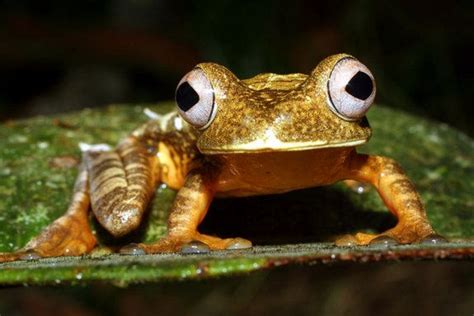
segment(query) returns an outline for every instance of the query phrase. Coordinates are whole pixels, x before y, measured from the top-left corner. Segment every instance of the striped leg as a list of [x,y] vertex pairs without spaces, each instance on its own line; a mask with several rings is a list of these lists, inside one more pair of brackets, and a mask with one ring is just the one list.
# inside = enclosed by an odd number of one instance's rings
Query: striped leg
[[[359,244],[367,244],[378,237],[390,237],[401,243],[410,243],[420,241],[426,237],[435,234],[429,222],[424,208],[420,198],[413,184],[395,161],[386,157],[365,155],[354,153],[344,177],[358,181],[370,183],[376,188],[387,207],[398,220],[397,226],[379,235],[359,233],[352,237]],[[348,236],[347,236],[336,242],[342,245],[348,241]]]
[[91,230],[88,219],[88,209],[91,202],[94,213],[101,224],[115,236],[121,236],[135,229],[139,224],[154,189],[155,162],[147,155],[145,148],[133,137],[129,137],[113,152],[107,145],[82,145],[83,152],[83,164],[75,185],[73,198],[68,210],[64,215],[52,223],[38,236],[33,239],[19,252],[0,254],[0,262],[26,258],[46,257],[66,255],[79,255],[90,252],[96,244],[96,239]]
[[92,209],[100,224],[115,236],[122,236],[137,228],[141,221],[155,186],[154,172],[155,162],[147,153],[145,148],[133,137],[128,137],[113,151],[96,150],[92,149],[84,152],[84,159],[90,178],[90,194]]
[[43,230],[40,235],[31,240],[23,249],[17,252],[9,254],[0,254],[0,262],[5,261],[9,261],[24,258],[49,257],[66,255],[67,256],[75,256],[90,252],[96,244],[96,240],[90,228],[88,218],[89,199],[88,190],[88,181],[87,172],[83,166],[81,166],[74,189],[72,200],[66,213]]

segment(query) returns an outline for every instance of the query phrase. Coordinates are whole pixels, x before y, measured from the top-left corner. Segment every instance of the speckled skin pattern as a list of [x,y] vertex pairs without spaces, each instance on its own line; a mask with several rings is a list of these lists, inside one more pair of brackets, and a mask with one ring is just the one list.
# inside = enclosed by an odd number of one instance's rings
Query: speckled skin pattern
[[223,239],[198,233],[198,226],[205,216],[214,197],[259,195],[280,193],[298,189],[330,184],[347,179],[370,183],[376,188],[387,207],[398,220],[398,224],[392,229],[377,235],[359,233],[340,237],[335,242],[340,245],[367,244],[373,242],[386,242],[413,243],[432,237],[434,233],[428,220],[421,200],[413,185],[396,162],[389,158],[358,154],[353,146],[367,141],[371,134],[366,118],[351,122],[344,120],[329,110],[327,88],[331,70],[340,59],[352,57],[340,53],[321,62],[309,76],[298,74],[283,75],[263,74],[241,82],[230,71],[219,65],[208,63],[197,65],[202,69],[213,86],[217,111],[214,121],[204,130],[194,129],[174,112],[155,118],[134,131],[114,149],[99,147],[84,152],[83,162],[69,210],[34,239],[22,250],[13,254],[0,254],[0,262],[24,258],[70,255],[79,255],[90,252],[95,246],[96,242],[87,221],[89,205],[98,221],[114,236],[123,236],[137,228],[155,188],[162,183],[179,190],[170,211],[167,236],[151,244],[132,245],[122,248],[122,252],[138,254],[181,250],[187,252],[197,248],[200,252],[212,249],[235,249],[252,247],[251,241],[240,238]]
[[309,76],[301,74],[280,75],[272,74],[262,74],[250,79],[240,81],[228,70],[224,67],[213,63],[206,63],[198,65],[208,76],[215,91],[217,113],[214,122],[199,136],[198,145],[200,151],[207,154],[229,152],[300,150],[304,148],[335,147],[360,144],[366,142],[372,133],[366,119],[352,122],[342,120],[333,113],[327,105],[328,99],[327,84],[331,71],[338,60],[349,56],[342,54],[329,57],[317,66]]

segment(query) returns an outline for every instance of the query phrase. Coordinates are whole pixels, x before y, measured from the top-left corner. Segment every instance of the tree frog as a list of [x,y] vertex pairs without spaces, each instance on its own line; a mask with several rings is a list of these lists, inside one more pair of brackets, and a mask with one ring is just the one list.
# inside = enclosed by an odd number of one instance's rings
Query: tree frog
[[163,183],[178,191],[169,215],[167,235],[154,243],[134,245],[122,248],[124,253],[155,253],[177,251],[198,245],[207,249],[235,249],[252,247],[252,242],[242,238],[221,238],[199,233],[198,228],[214,197],[235,197],[281,193],[304,188],[327,185],[343,180],[352,180],[368,183],[375,187],[388,209],[398,220],[396,226],[380,234],[358,233],[341,237],[336,243],[365,245],[378,240],[390,240],[405,244],[422,241],[434,234],[417,191],[398,163],[390,158],[356,153],[355,147],[368,141],[371,135],[371,130],[365,115],[372,104],[376,93],[375,79],[369,69],[354,57],[346,54],[337,54],[322,60],[309,75],[299,73],[284,75],[265,73],[246,80],[239,80],[231,71],[216,63],[201,63],[183,77],[176,88],[176,111],[163,115],[153,115],[152,119],[134,131],[114,149],[106,145],[83,145],[83,159],[69,208],[65,214],[50,225],[19,252],[12,254],[3,254],[3,260],[12,260],[28,254],[42,257],[68,255],[79,255],[90,252],[96,246],[96,239],[89,226],[88,213],[90,208],[100,224],[112,235],[118,237],[128,234],[140,225],[149,202],[157,186]]

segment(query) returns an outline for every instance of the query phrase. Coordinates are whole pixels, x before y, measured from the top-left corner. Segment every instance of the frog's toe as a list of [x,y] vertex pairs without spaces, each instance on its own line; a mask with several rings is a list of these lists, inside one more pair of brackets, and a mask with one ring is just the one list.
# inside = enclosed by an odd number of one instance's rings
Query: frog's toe
[[357,233],[353,235],[350,234],[344,235],[336,239],[335,244],[338,246],[350,246],[373,245],[391,245],[398,244],[398,241],[390,236],[383,234],[378,235],[374,234],[362,233]]
[[443,243],[448,243],[449,241],[449,240],[439,234],[433,233],[423,238],[419,243],[426,244],[430,245],[429,244],[433,245]]
[[354,235],[348,234],[347,234],[337,238],[335,241],[336,246],[346,247],[351,246],[355,246],[359,244],[357,239]]
[[236,237],[238,238],[229,238],[223,239],[218,237],[197,233],[194,237],[194,239],[204,243],[208,245],[210,249],[215,250],[223,250],[227,249],[229,250],[244,249],[252,247],[251,241],[242,238]]
[[189,239],[184,239],[173,237],[167,236],[155,242],[150,244],[146,244],[140,243],[139,244],[133,243],[123,247],[118,252],[122,254],[133,255],[140,255],[147,254],[166,253],[179,251],[181,246],[189,241]]
[[18,260],[36,260],[45,257],[33,249],[24,249],[15,252],[9,253],[0,253],[0,263]]
[[385,247],[392,246],[400,244],[399,243],[395,238],[385,235],[380,235],[370,240],[369,245],[380,246],[387,246]]
[[195,233],[195,234],[183,236],[167,236],[152,244],[132,244],[122,248],[119,253],[126,254],[134,254],[138,255],[143,253],[150,254],[155,253],[178,252],[185,254],[203,254],[208,253],[212,250],[239,249],[244,249],[252,247],[252,243],[248,240],[241,238],[231,238],[223,239],[218,237]]
[[[72,256],[79,256],[89,252],[96,246],[96,239],[90,230],[87,223],[82,222],[73,217],[66,216],[58,219],[47,227],[37,236],[28,242],[26,246],[19,252],[24,254],[25,259],[32,256],[45,257]],[[37,258],[29,258],[33,259]]]
[[249,240],[242,238],[232,238],[228,243],[226,249],[231,250],[243,249],[247,249],[252,247],[252,242]]
[[17,253],[19,261],[20,260],[34,260],[39,259],[43,257],[39,253],[32,249],[27,249],[29,250],[22,251]]
[[188,243],[183,244],[180,248],[180,252],[184,254],[203,254],[211,252],[209,246],[205,243],[198,241],[195,240]]
[[20,259],[20,258],[23,253],[15,252],[13,253],[0,253],[0,263],[14,261]]
[[238,238],[232,238],[222,239],[215,237],[200,235],[199,240],[195,240],[191,242],[183,244],[180,249],[182,253],[207,253],[211,250],[232,250],[245,249],[252,248],[252,242],[246,239],[237,237]]

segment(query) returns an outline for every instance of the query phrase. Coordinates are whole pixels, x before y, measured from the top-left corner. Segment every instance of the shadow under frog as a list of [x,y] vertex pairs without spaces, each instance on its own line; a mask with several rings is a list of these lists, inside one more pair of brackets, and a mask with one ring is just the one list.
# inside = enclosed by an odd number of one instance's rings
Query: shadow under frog
[[[205,234],[220,236],[224,238],[239,236],[253,241],[254,245],[271,245],[295,243],[327,242],[334,240],[340,236],[361,231],[382,232],[397,224],[395,217],[383,210],[372,211],[356,207],[348,194],[359,194],[353,192],[349,193],[337,187],[321,187],[294,191],[282,194],[237,198],[216,199],[210,208],[205,218],[199,226],[199,231]],[[114,248],[119,248],[126,244],[143,242],[149,223],[150,210],[154,207],[150,207],[147,213],[147,219],[143,221],[138,229],[120,238],[116,238],[105,230],[98,222],[94,220],[94,225],[100,240],[101,244]],[[374,194],[376,192],[364,192],[363,195]]]
[[[208,214],[199,227],[203,233],[225,237],[239,236],[251,240],[257,245],[270,245],[306,242],[325,242],[332,241],[340,236],[361,231],[382,232],[397,224],[395,217],[383,210],[371,211],[356,207],[347,194],[359,194],[345,192],[338,188],[332,187],[320,187],[295,191],[283,194],[241,198],[220,199],[216,200],[211,207]],[[375,194],[374,191],[361,194]]]

